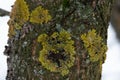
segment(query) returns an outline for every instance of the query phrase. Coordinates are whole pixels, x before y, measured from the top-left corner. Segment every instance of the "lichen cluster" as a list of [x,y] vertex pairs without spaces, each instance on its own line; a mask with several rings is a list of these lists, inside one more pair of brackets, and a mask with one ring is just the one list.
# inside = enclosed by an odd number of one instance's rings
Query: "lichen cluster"
[[40,42],[42,46],[42,50],[40,52],[39,60],[44,67],[52,72],[57,72],[61,73],[62,76],[67,75],[69,72],[69,68],[73,66],[75,58],[74,56],[75,54],[74,45],[73,47],[74,42],[71,38],[70,33],[66,32],[68,31],[63,30],[59,32],[55,32],[51,35],[50,36],[46,34],[43,34],[39,35],[38,40],[38,42]]
[[10,16],[10,20],[8,22],[9,27],[10,25],[9,32],[8,36],[10,37],[14,35],[15,35],[15,30],[17,29],[21,29],[22,25],[26,22],[28,21],[29,17],[29,11],[28,6],[24,0],[16,0],[11,12]]
[[34,9],[36,10],[33,10],[30,14],[29,9],[27,3],[23,0],[16,0],[11,12],[10,16],[10,20],[8,22],[9,27],[10,25],[9,32],[8,36],[11,37],[15,35],[16,34],[16,30],[20,30],[22,28],[23,24],[25,24],[27,22],[35,23],[39,24],[46,23],[51,19],[51,15],[50,17],[48,10],[43,8],[41,7],[43,6],[39,6]]
[[39,24],[46,23],[51,19],[51,16],[49,14],[48,10],[47,10],[43,8],[41,7],[43,6],[38,6],[40,7],[35,8],[35,10],[33,10],[30,16],[32,16],[30,18],[30,22]]
[[88,33],[85,33],[81,35],[81,39],[83,40],[85,48],[86,48],[89,54],[90,58],[91,61],[95,62],[96,61],[105,59],[106,55],[105,52],[107,51],[107,47],[104,43],[102,39],[102,37],[99,37],[101,36],[97,34],[95,29],[90,30]]
[[20,25],[23,25],[27,20],[28,22],[29,16],[29,9],[27,3],[23,0],[16,0],[16,1],[12,9],[12,11],[10,15],[11,19],[15,22]]

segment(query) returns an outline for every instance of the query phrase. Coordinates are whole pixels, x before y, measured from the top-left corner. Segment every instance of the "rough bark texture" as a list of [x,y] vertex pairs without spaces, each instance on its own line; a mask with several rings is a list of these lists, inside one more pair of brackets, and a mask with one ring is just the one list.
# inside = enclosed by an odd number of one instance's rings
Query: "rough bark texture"
[[[27,20],[23,22],[24,23],[20,22],[18,18],[16,21],[16,18],[12,19],[12,17],[17,15],[11,15],[12,22],[8,22],[9,25],[15,28],[15,29],[10,28],[9,35],[8,46],[5,46],[5,50],[4,54],[8,56],[7,61],[8,66],[8,70],[6,80],[99,80],[101,79],[102,63],[104,63],[105,57],[103,54],[100,55],[102,59],[98,59],[97,61],[92,61],[90,58],[89,52],[86,47],[85,49],[84,43],[80,36],[85,33],[89,33],[88,32],[93,29],[96,30],[96,35],[99,35],[104,40],[101,43],[103,42],[106,46],[107,42],[107,33],[108,23],[110,19],[110,16],[111,6],[113,2],[112,0],[25,0],[29,8],[29,9],[30,14],[36,7],[41,6],[45,9],[49,10],[49,13],[52,17],[52,19],[46,23],[39,24],[30,22],[30,19]],[[63,76],[58,72],[52,72],[48,70],[43,66],[39,60],[40,52],[42,50],[42,46],[38,43],[37,39],[39,35],[44,34],[42,33],[49,35],[49,36],[55,32],[59,32],[62,28],[63,29],[69,32],[72,36],[71,37],[73,41],[74,39],[75,55],[75,59],[74,64],[70,69],[69,67],[69,72],[67,75]],[[19,29],[15,27],[20,25]],[[96,47],[100,45],[95,44],[95,48]],[[95,54],[98,56],[99,52]],[[12,31],[16,33],[13,34]],[[17,23],[17,25],[13,24]],[[22,23],[21,25],[18,23]],[[12,7],[15,8],[16,6]]]

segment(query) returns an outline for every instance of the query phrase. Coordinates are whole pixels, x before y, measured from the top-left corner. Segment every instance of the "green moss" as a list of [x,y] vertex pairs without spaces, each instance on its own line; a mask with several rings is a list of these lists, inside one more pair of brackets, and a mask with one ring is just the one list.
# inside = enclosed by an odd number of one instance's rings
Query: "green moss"
[[83,40],[85,48],[86,48],[89,54],[90,58],[90,60],[94,62],[102,59],[105,59],[106,55],[105,52],[107,51],[107,47],[104,43],[101,37],[97,34],[96,35],[96,30],[93,29],[91,30],[87,33],[85,33],[81,35],[81,39]]
[[44,67],[52,72],[58,72],[62,74],[60,75],[64,75],[63,76],[68,74],[69,72],[69,68],[73,66],[74,64],[75,56],[74,58],[75,53],[74,46],[73,47],[74,41],[72,40],[71,39],[70,33],[67,32],[63,30],[64,31],[62,31],[58,33],[59,32],[55,32],[50,36],[46,35],[48,34],[43,34],[39,35],[38,39],[38,43],[39,42],[42,44],[43,48],[40,52],[39,60]]
[[34,9],[36,10],[33,10],[30,16],[32,16],[30,18],[30,22],[35,23],[42,24],[43,22],[47,23],[50,19],[51,21],[51,16],[49,14],[48,10],[45,9],[40,6],[36,8]]

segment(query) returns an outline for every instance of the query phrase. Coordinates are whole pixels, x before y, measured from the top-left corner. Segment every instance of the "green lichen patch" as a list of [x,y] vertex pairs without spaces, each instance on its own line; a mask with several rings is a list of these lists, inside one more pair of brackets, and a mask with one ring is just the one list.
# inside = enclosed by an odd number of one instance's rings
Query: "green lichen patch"
[[74,42],[71,38],[70,33],[67,32],[63,30],[64,31],[62,31],[58,33],[59,32],[55,32],[50,36],[46,35],[48,34],[43,34],[39,35],[38,39],[38,43],[39,41],[43,47],[43,48],[40,52],[39,60],[44,67],[52,72],[57,72],[61,73],[62,76],[67,75],[69,72],[69,68],[73,66],[74,64],[75,56],[74,58],[75,53],[74,46],[73,47]]
[[102,39],[102,37],[101,37],[97,34],[95,29],[90,30],[88,33],[85,33],[81,35],[81,39],[83,40],[85,48],[86,48],[89,54],[90,58],[91,61],[94,62],[99,60],[103,60],[103,62],[104,62],[103,58],[104,60],[106,56],[105,52],[107,51],[107,47],[104,43]]
[[46,23],[50,20],[51,20],[51,17],[48,11],[49,10],[47,10],[43,8],[41,7],[43,6],[38,6],[40,7],[35,8],[35,10],[33,10],[30,16],[32,16],[30,18],[30,22],[39,24]]

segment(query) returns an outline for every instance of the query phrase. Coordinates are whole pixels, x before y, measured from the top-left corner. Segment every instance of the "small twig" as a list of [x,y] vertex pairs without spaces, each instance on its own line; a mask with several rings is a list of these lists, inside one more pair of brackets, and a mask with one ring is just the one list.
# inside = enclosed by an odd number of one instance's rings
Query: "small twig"
[[5,10],[0,8],[0,15],[1,17],[5,16],[9,16],[10,12],[9,12]]

